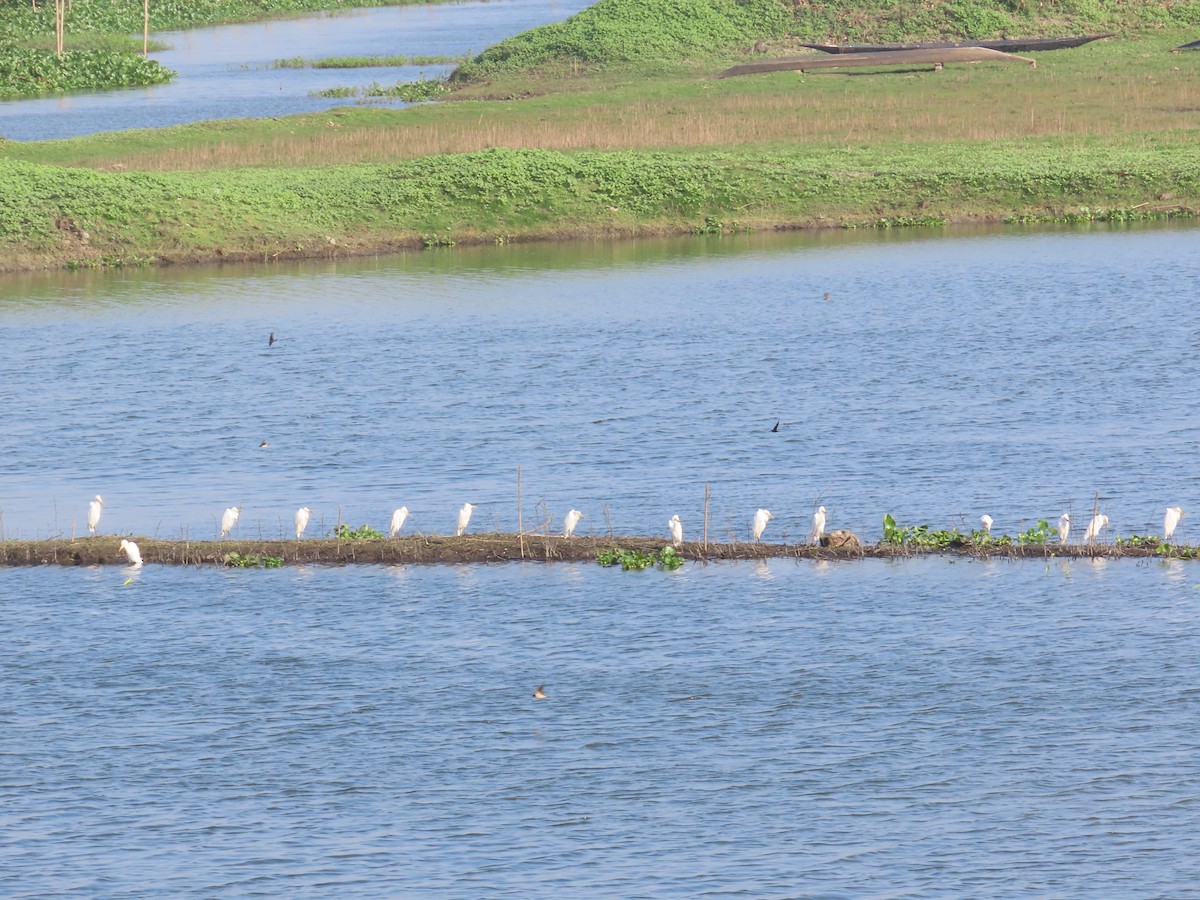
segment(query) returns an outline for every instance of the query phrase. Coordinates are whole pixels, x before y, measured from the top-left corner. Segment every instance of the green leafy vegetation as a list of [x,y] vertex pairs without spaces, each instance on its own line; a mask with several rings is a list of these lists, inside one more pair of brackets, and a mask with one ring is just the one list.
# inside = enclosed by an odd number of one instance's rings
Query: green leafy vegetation
[[391,56],[329,57],[312,60],[302,57],[295,57],[276,60],[272,63],[271,68],[284,69],[324,69],[419,66],[426,65],[448,64],[465,61],[465,57],[445,56],[412,56],[395,55]]
[[961,547],[968,543],[970,536],[964,534],[957,529],[949,530],[932,530],[928,524],[909,526],[899,525],[890,513],[883,517],[883,537],[881,544],[925,549]]
[[1036,524],[1019,535],[1017,539],[1020,545],[1044,545],[1050,542],[1053,537],[1057,538],[1057,530],[1052,528],[1047,520],[1039,519]]
[[98,50],[66,52],[61,58],[49,50],[16,48],[0,46],[0,99],[44,94],[107,88],[151,85],[168,82],[176,74],[153,60],[144,59],[139,55]]
[[313,92],[313,96],[330,97],[355,97],[366,100],[375,99],[398,99],[411,103],[415,103],[428,101],[448,92],[445,80],[420,78],[413,82],[399,82],[394,85],[387,86],[374,82],[368,85],[359,87],[336,87]]
[[[141,58],[141,41],[129,37],[143,29],[143,4],[108,0],[72,0],[66,14],[64,54],[60,57],[53,52],[55,4],[49,0],[38,4],[11,0],[0,7],[0,99],[55,93],[157,84],[169,81],[175,74],[155,61]],[[178,30],[226,22],[246,21],[338,8],[338,0],[154,0],[150,7],[152,30]],[[399,5],[413,0],[356,0],[346,7]]]
[[260,568],[269,569],[283,567],[283,557],[253,555],[231,552],[224,556],[224,563],[227,567],[246,568]]
[[596,559],[601,566],[611,567],[619,564],[624,571],[639,571],[655,566],[663,570],[672,571],[682,567],[684,560],[673,546],[666,546],[656,553],[650,553],[624,548],[612,548],[598,552]]
[[331,536],[339,540],[366,541],[383,540],[386,536],[376,529],[367,524],[360,525],[357,529],[353,529],[346,523],[337,526],[330,532]]

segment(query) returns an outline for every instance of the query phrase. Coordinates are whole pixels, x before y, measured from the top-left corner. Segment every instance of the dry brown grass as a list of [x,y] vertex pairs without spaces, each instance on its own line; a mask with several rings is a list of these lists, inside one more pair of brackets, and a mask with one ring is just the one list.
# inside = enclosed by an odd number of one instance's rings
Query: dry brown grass
[[[188,139],[114,140],[80,147],[78,158],[61,160],[69,164],[161,171],[241,167],[380,163],[430,155],[476,151],[495,147],[582,150],[737,148],[803,144],[977,142],[1048,138],[1131,141],[1148,134],[1158,141],[1199,125],[1200,67],[1189,57],[1104,48],[1044,55],[1037,70],[990,64],[949,67],[943,72],[800,75],[789,73],[714,81],[689,75],[670,80],[595,84],[589,93],[575,83],[570,91],[518,100],[447,102],[409,110],[353,109],[271,123],[247,123],[188,134]],[[512,94],[530,94],[514,85]]]

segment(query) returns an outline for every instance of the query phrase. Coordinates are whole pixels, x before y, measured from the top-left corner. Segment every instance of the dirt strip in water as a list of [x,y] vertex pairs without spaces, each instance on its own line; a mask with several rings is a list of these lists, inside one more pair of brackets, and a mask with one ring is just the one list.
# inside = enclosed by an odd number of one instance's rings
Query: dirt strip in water
[[[168,541],[133,537],[144,562],[171,565],[262,565],[431,564],[495,563],[521,560],[542,561],[595,561],[598,552],[616,548],[655,554],[669,543],[663,539],[629,536],[564,538],[560,536],[501,534],[450,536],[407,536],[394,539],[358,541],[320,539],[261,541]],[[907,547],[879,544],[854,549],[758,542],[717,543],[684,542],[678,553],[689,561],[746,560],[777,558],[842,560],[937,555],[979,558],[1113,558],[1194,557],[1194,547],[1172,547],[1169,554],[1158,553],[1154,548],[1105,545],[960,546],[945,548]],[[53,565],[128,565],[120,546],[121,536],[74,539],[0,541],[0,566]]]

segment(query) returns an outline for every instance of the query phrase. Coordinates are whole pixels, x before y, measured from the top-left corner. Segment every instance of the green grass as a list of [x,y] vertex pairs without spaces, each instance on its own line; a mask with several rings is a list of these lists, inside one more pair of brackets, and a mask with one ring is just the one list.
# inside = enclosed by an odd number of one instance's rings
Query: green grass
[[1200,0],[951,0],[942,3],[925,0],[825,0],[819,3],[782,0],[602,0],[565,21],[540,27],[509,38],[486,50],[458,69],[454,79],[467,83],[543,68],[571,73],[633,62],[657,62],[718,56],[733,50],[743,53],[787,47],[799,41],[830,41],[846,43],[1023,36],[1048,36],[1115,31],[1130,32],[1200,25]]
[[6,203],[0,206],[0,260],[14,269],[35,259],[62,264],[103,265],[132,260],[261,259],[419,245],[432,234],[438,243],[581,235],[635,234],[808,225],[873,227],[941,222],[965,217],[1123,221],[1178,209],[1178,202],[1157,202],[1159,196],[1200,198],[1200,162],[1190,148],[1065,147],[1025,141],[981,150],[976,146],[886,146],[870,148],[675,154],[636,152],[562,154],[557,152],[499,150],[413,160],[391,166],[356,166],[162,173],[116,173],[0,161]]
[[[1200,55],[1170,55],[1168,48],[1193,36],[1182,28],[1154,30],[1069,51],[1038,54],[1039,68],[993,64],[849,76],[800,76],[792,72],[714,81],[754,33],[785,42],[797,24],[776,0],[699,0],[648,7],[644,0],[606,0],[554,31],[535,29],[501,53],[471,62],[487,81],[461,82],[449,101],[393,110],[349,108],[271,120],[228,121],[29,144],[0,143],[0,264],[2,268],[316,256],[539,238],[615,236],[801,227],[886,227],[968,221],[1126,221],[1163,216],[1195,216],[1200,202],[1196,97],[1200,95]],[[545,77],[572,46],[589,62],[567,79]],[[885,5],[864,0],[857,9],[879,11]],[[1182,16],[1193,6],[1180,2],[1168,15]],[[1084,7],[1062,3],[1062,18]],[[1094,0],[1096,14],[1118,7]]]
[[313,60],[302,57],[295,57],[273,61],[271,68],[284,69],[336,69],[417,66],[455,63],[464,61],[465,57],[437,56],[414,56],[392,55],[394,56],[328,57]]

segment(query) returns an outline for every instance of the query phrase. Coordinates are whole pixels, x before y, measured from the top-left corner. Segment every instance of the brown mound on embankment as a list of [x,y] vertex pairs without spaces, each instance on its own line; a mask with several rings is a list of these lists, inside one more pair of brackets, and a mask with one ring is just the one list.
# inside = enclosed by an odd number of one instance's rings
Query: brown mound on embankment
[[[460,537],[416,535],[389,540],[353,541],[321,539],[296,541],[166,541],[134,537],[145,563],[188,565],[230,565],[234,553],[254,566],[269,558],[284,565],[403,564],[451,564],[503,562],[520,560],[551,561],[594,561],[598,552],[616,547],[655,554],[668,543],[662,539],[628,536],[563,538],[558,536],[501,534],[473,534]],[[715,543],[685,542],[679,554],[689,560],[748,560],[774,558],[831,559],[891,558],[933,554],[990,558],[1035,558],[1068,557],[1142,558],[1156,555],[1153,549],[1104,545],[1059,547],[1055,545],[975,547],[968,545],[950,549],[908,548],[891,545],[872,545],[854,549],[835,549],[811,546],[745,542]],[[71,539],[0,542],[0,566],[49,565],[126,565],[127,561],[119,549],[120,536]]]

